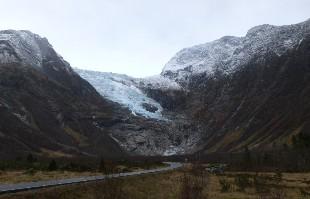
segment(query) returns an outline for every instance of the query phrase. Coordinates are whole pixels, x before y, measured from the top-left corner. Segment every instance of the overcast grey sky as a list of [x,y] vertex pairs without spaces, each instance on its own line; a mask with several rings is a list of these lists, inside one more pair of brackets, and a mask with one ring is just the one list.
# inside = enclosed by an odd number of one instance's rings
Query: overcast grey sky
[[165,63],[178,51],[183,48],[213,40],[226,35],[244,36],[247,30],[253,26],[267,23],[277,25],[297,23],[310,18],[310,0],[0,0],[1,9],[0,16],[0,29],[26,29],[46,37],[58,52],[74,67],[111,72],[122,73],[138,77],[148,76],[160,73]]

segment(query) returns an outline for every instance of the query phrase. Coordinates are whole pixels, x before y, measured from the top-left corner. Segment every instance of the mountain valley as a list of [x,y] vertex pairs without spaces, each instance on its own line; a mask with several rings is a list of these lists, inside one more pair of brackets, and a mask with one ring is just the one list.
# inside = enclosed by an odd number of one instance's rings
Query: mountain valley
[[270,150],[292,144],[292,136],[302,133],[308,133],[310,126],[309,104],[310,98],[310,20],[298,24],[282,26],[263,25],[252,28],[244,37],[225,36],[215,41],[183,49],[174,56],[164,67],[161,74],[144,78],[135,78],[119,74],[83,70],[71,67],[53,48],[46,39],[28,31],[0,30],[0,156],[5,157],[31,153],[46,155],[53,157],[69,157],[83,155],[92,157],[99,156],[156,155],[164,156],[188,154],[199,152],[206,154],[216,152],[240,152],[246,147],[252,150]]

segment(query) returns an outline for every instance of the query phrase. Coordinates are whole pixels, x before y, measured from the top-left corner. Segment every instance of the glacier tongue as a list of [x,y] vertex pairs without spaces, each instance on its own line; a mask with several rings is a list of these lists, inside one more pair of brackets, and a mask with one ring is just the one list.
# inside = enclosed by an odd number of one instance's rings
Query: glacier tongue
[[130,109],[133,115],[140,115],[149,118],[160,120],[166,120],[162,115],[163,108],[159,103],[152,99],[148,97],[136,86],[139,82],[139,80],[125,75],[110,73],[91,71],[76,69],[74,70],[83,78],[90,82],[102,96],[110,100],[118,103]]

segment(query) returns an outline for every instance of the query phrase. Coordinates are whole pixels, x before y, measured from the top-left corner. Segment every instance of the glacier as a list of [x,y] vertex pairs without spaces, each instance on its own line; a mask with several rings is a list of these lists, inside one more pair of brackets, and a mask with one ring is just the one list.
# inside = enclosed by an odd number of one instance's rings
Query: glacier
[[104,97],[125,107],[129,108],[132,114],[142,116],[147,118],[151,118],[159,120],[168,120],[162,114],[163,109],[161,105],[153,99],[148,97],[140,88],[143,87],[160,87],[163,89],[180,89],[181,87],[175,82],[166,78],[158,76],[155,76],[147,78],[133,78],[126,75],[112,73],[92,71],[84,70],[75,68],[74,70],[83,78],[90,82],[100,94]]

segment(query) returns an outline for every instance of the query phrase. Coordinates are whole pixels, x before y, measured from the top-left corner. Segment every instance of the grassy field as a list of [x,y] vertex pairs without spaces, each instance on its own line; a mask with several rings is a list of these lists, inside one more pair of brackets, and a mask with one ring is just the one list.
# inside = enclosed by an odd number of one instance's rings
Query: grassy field
[[121,179],[113,179],[103,182],[89,183],[51,188],[35,191],[0,196],[1,199],[4,198],[15,199],[19,198],[26,199],[34,198],[45,199],[68,199],[75,198],[98,199],[178,199],[285,199],[295,199],[310,198],[310,173],[261,173],[239,172],[229,172],[219,175],[208,174],[203,170],[197,171],[187,168],[182,170],[158,174],[150,174],[143,176],[129,177]]
[[238,172],[232,172],[230,173],[226,173],[222,175],[211,175],[208,188],[208,194],[209,198],[232,199],[232,198],[239,199],[283,199],[281,198],[291,199],[310,198],[310,173],[260,173]]
[[28,198],[49,199],[67,199],[76,198],[95,199],[104,198],[108,199],[117,198],[121,199],[125,198],[130,199],[136,199],[145,198],[154,199],[163,198],[167,199],[172,198],[178,198],[177,194],[179,191],[179,184],[178,180],[180,176],[180,172],[170,172],[163,174],[151,174],[143,176],[135,177],[129,177],[122,179],[112,179],[106,182],[98,182],[88,183],[58,187],[50,188],[42,190],[36,191],[25,192],[23,193],[11,194],[0,196],[1,199],[4,198],[15,199],[20,198],[24,199]]

